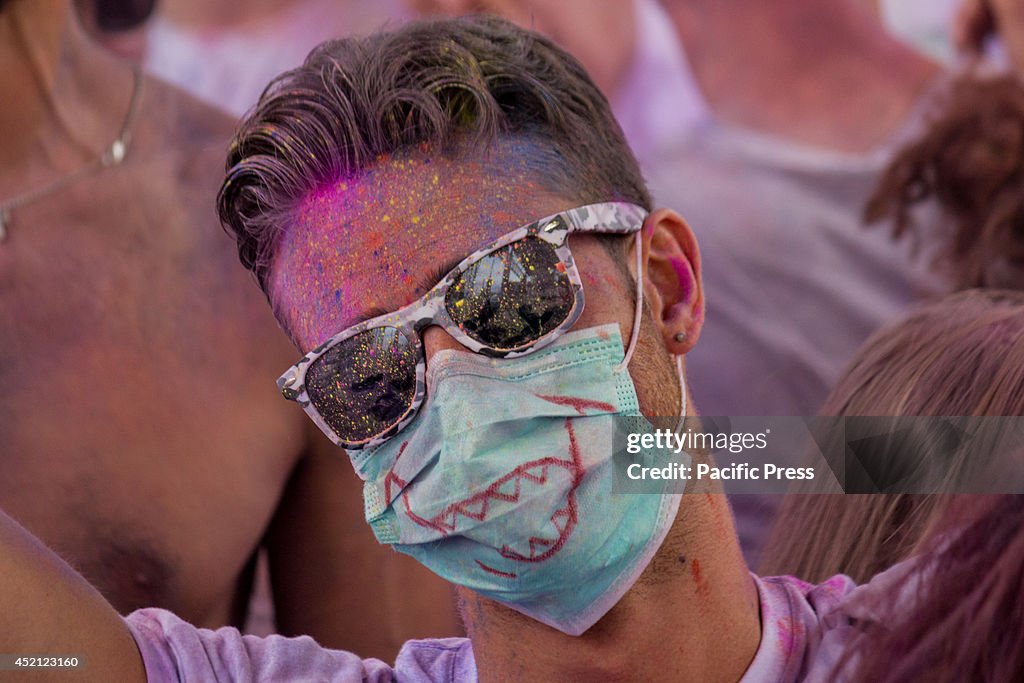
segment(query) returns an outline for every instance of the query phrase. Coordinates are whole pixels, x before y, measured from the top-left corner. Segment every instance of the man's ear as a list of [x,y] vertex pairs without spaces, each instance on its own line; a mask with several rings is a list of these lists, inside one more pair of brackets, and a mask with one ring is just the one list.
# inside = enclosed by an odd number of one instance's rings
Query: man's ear
[[693,232],[682,217],[671,209],[658,209],[648,215],[643,225],[642,243],[645,274],[644,295],[669,353],[679,355],[689,352],[698,340],[704,320],[704,297],[701,276],[700,254]]

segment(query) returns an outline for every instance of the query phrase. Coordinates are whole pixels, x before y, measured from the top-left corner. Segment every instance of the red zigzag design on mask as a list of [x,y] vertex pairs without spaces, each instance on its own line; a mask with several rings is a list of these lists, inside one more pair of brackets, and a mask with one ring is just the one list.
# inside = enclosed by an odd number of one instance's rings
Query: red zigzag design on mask
[[[540,485],[547,484],[550,467],[555,466],[573,471],[572,487],[567,497],[567,505],[554,513],[550,519],[559,532],[558,540],[552,540],[532,535],[528,541],[530,555],[523,555],[506,545],[499,552],[506,558],[524,562],[537,562],[545,560],[560,549],[574,530],[578,520],[575,492],[581,482],[583,473],[577,440],[571,421],[567,417],[565,425],[569,438],[571,466],[563,459],[548,457],[522,464],[490,485],[487,489],[464,500],[450,505],[430,520],[418,515],[411,510],[407,495],[403,500],[406,512],[410,519],[420,525],[446,535],[455,531],[458,514],[477,521],[485,521],[492,500],[511,502],[518,502],[521,494],[522,479],[526,479]],[[503,492],[501,488],[513,478],[515,482],[512,492]],[[543,552],[537,555],[538,548],[548,548]]]
[[404,441],[401,445],[398,453],[392,466],[384,480],[385,496],[386,502],[389,506],[393,502],[393,498],[391,494],[391,488],[392,484],[396,485],[400,492],[407,484],[406,480],[399,477],[395,474],[394,469],[405,450],[408,445],[408,441]]

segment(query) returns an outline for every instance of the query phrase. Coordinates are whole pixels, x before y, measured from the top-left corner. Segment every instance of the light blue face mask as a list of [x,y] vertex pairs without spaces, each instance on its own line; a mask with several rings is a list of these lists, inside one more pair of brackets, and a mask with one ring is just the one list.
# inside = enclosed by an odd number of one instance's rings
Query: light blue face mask
[[637,395],[626,365],[618,325],[611,324],[566,334],[545,349],[519,359],[501,360],[461,351],[444,350],[430,357],[427,376],[428,397],[415,423],[389,441],[373,449],[349,452],[358,473],[364,480],[365,514],[379,541],[413,557],[450,582],[468,588],[568,634],[578,636],[599,620],[631,587],[657,551],[672,524],[680,502],[679,494],[613,494],[613,421],[624,416],[640,416]]

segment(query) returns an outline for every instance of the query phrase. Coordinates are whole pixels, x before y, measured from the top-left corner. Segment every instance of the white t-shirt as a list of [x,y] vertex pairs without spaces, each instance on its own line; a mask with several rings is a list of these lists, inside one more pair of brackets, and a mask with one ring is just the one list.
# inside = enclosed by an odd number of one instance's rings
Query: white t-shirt
[[954,18],[963,0],[882,0],[879,9],[883,21],[890,33],[915,48],[937,60],[947,63],[952,63],[956,55],[956,49],[952,37]]
[[711,113],[687,61],[685,52],[670,18],[656,0],[636,0],[634,4],[636,20],[636,47],[631,64],[616,92],[609,98],[614,113],[630,146],[642,167],[653,161],[666,149],[684,143],[693,130],[711,117]]
[[915,303],[946,292],[946,284],[929,270],[930,253],[913,254],[909,243],[892,241],[887,225],[864,227],[860,216],[888,156],[885,152],[859,158],[806,149],[709,122],[691,141],[647,169],[648,180],[658,204],[677,208],[695,231],[701,251],[707,313],[700,341],[686,359],[697,407],[706,415],[814,415],[853,353],[878,327],[902,318]]
[[151,22],[147,35],[147,49],[144,62],[147,71],[236,116],[240,116],[253,106],[271,80],[285,71],[299,66],[311,50],[325,40],[373,32],[388,23],[398,23],[404,16],[400,0],[296,0],[273,16],[220,29],[207,31],[188,29],[158,16]]

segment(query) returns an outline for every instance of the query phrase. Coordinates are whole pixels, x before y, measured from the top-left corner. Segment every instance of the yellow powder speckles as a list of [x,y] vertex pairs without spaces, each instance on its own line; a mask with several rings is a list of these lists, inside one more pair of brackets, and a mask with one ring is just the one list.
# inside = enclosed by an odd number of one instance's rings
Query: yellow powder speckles
[[496,167],[477,161],[453,162],[442,157],[403,159],[381,157],[357,177],[340,178],[306,197],[299,209],[296,223],[287,231],[277,252],[274,269],[273,297],[297,339],[308,349],[377,309],[393,310],[421,296],[431,283],[431,272],[448,261],[456,261],[498,236],[548,211],[553,207],[530,208],[541,193],[530,166],[516,161]]

